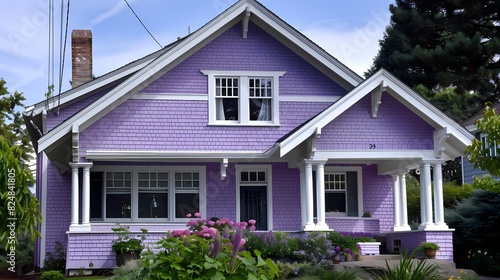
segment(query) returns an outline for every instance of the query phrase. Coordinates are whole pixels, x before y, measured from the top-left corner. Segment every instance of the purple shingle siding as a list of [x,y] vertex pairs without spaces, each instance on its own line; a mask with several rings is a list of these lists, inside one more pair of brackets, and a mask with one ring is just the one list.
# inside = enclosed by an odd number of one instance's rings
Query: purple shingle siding
[[369,211],[373,217],[380,219],[380,232],[392,231],[393,221],[393,202],[392,177],[388,175],[382,175],[384,176],[377,175],[377,165],[365,165],[362,170],[363,174],[363,211]]
[[394,240],[401,240],[400,252],[406,250],[411,252],[417,248],[420,243],[425,242],[433,242],[437,244],[441,247],[436,253],[436,259],[444,260],[449,262],[453,262],[453,231],[421,231],[403,232],[399,232],[387,233],[387,249],[392,252],[394,248]]
[[342,96],[346,94],[345,90],[299,56],[253,23],[249,24],[248,38],[242,38],[241,21],[222,34],[182,62],[173,69],[143,89],[140,93],[207,93],[208,83],[207,77],[202,74],[199,70],[236,70],[259,71],[286,71],[285,75],[280,78],[280,95],[299,95]]
[[[40,242],[44,242],[46,247],[46,252],[53,252],[55,249],[55,244],[58,240],[65,248],[67,244],[67,237],[66,232],[69,228],[71,220],[71,176],[70,172],[60,175],[55,166],[49,163],[47,169],[47,182],[46,197],[47,199],[46,210],[43,214],[43,218],[46,225],[46,237]],[[42,260],[46,257],[45,256],[41,256]]]
[[303,122],[312,117],[326,107],[327,103],[312,103],[280,102],[281,127],[217,126],[208,126],[208,106],[206,101],[139,100],[128,100],[88,128],[80,133],[80,156],[84,158],[86,150],[142,150],[165,151],[259,151],[263,152],[272,147],[275,141]]
[[410,110],[395,99],[390,94],[386,93],[382,97],[382,103],[379,108],[379,112],[377,118],[371,118],[371,96],[367,95],[354,105],[322,129],[322,136],[317,142],[317,148],[325,150],[366,150],[372,148],[374,144],[376,150],[396,150],[405,149],[410,150],[427,149],[433,149],[433,134],[434,130],[431,126]]

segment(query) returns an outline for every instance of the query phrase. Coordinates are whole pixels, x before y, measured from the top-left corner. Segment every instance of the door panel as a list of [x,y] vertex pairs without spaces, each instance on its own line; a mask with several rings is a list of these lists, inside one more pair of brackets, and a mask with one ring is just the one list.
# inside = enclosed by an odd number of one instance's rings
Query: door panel
[[257,230],[267,230],[267,191],[265,186],[240,186],[240,221],[247,221],[253,218],[256,222],[255,226]]

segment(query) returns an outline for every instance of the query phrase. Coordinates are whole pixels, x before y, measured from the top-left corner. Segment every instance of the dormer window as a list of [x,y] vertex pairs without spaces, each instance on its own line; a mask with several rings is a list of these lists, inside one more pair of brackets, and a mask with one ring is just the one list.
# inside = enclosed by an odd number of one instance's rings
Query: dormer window
[[219,71],[203,70],[202,73],[208,76],[209,112],[209,124],[218,125],[279,125],[279,78],[286,72],[268,71],[261,72],[251,71]]

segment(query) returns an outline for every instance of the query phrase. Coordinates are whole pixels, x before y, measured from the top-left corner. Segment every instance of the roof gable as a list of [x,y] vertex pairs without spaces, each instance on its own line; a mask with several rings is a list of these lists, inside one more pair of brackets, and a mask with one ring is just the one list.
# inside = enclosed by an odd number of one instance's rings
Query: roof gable
[[250,19],[274,37],[283,42],[299,55],[309,61],[314,61],[316,67],[343,86],[353,88],[363,79],[286,23],[255,0],[240,0],[221,14],[204,26],[167,50],[161,55],[136,72],[130,77],[93,103],[88,106],[39,139],[38,152],[43,151],[52,146],[55,142],[74,130],[82,131],[120,104],[152,82],[170,70],[181,61],[196,51],[205,44],[224,32],[236,23],[242,21],[242,31],[243,37],[248,24],[244,22]]
[[462,154],[466,146],[470,144],[473,137],[465,128],[447,116],[410,88],[404,84],[388,72],[382,69],[363,82],[357,87],[319,114],[278,141],[276,145],[279,146],[280,156],[284,156],[300,144],[313,135],[320,134],[322,129],[366,96],[371,95],[372,100],[370,109],[372,115],[377,113],[381,94],[389,94],[420,117],[437,131],[444,129],[449,136],[444,144],[445,152],[446,156],[450,158],[456,157]]

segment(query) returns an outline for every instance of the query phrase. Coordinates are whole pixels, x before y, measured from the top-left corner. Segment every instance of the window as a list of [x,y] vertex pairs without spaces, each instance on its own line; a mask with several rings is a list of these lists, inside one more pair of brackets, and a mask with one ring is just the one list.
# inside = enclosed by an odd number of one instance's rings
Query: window
[[488,135],[486,134],[480,133],[480,140],[482,144],[482,148],[484,151],[485,149],[488,156],[497,156],[497,148],[498,146],[495,140],[492,147],[488,140]]
[[[324,171],[325,206],[325,209],[327,216],[339,216],[360,217],[360,213],[363,213],[362,204],[362,168],[357,166],[325,166]],[[313,187],[314,215],[316,215],[317,208],[316,197],[316,176],[314,173],[313,178]]]
[[208,76],[209,112],[209,124],[224,125],[279,125],[279,78],[286,72],[270,71],[218,71],[202,70],[202,73]]
[[91,171],[91,221],[116,221],[159,220],[168,221],[185,220],[187,213],[206,212],[206,205],[205,198],[199,195],[205,193],[205,167],[198,166],[188,167],[159,166],[149,167],[141,166],[122,171],[125,167],[94,166]]
[[346,172],[335,172],[333,173],[325,173],[324,177],[325,187],[325,208],[327,212],[341,212],[346,213]]
[[107,217],[112,218],[131,218],[131,202],[132,172],[106,172],[106,211]]

